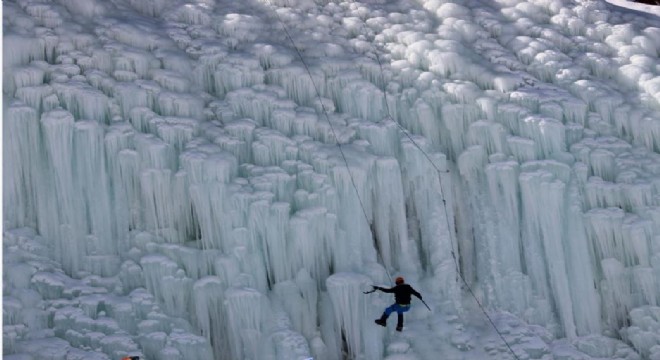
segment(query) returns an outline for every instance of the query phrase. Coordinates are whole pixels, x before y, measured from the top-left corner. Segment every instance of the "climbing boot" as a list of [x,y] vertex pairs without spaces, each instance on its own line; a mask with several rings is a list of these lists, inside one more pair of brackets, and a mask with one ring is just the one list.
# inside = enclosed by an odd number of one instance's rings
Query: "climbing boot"
[[386,325],[387,317],[388,317],[384,312],[380,319],[375,320],[375,323],[384,327],[388,326]]
[[397,324],[396,330],[400,332],[401,331],[402,331],[403,326],[404,318],[402,313],[398,313]]

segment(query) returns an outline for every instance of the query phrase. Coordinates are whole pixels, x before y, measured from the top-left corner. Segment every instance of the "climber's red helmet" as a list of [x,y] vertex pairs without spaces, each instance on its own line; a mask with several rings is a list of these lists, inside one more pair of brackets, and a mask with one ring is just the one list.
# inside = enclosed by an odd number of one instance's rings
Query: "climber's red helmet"
[[397,285],[399,285],[404,283],[405,282],[403,277],[400,276],[395,279],[396,286]]

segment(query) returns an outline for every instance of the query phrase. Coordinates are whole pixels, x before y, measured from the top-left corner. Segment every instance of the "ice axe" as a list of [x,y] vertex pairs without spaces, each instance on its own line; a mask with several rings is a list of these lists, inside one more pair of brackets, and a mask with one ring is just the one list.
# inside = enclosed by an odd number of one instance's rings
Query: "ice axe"
[[421,302],[426,306],[429,311],[432,311],[429,306],[428,306],[424,300],[420,299]]

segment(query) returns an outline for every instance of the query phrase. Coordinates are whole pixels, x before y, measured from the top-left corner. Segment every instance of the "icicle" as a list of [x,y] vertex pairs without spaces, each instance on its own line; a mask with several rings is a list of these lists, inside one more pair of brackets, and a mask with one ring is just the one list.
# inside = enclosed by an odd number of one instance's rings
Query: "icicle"
[[577,335],[582,336],[589,334],[600,333],[602,329],[601,306],[602,301],[597,289],[597,264],[598,258],[594,258],[592,247],[585,227],[586,223],[579,196],[578,197],[579,187],[578,181],[574,178],[569,184],[568,197],[568,213],[566,217],[566,233],[568,234],[563,241],[566,253],[567,272],[570,276],[569,284],[573,299],[581,299],[573,302],[573,311]]
[[401,172],[398,162],[391,158],[376,160],[375,182],[374,211],[374,223],[376,240],[378,244],[378,250],[386,268],[398,268],[406,272],[414,271],[414,268],[406,268],[405,264],[410,265],[414,264],[414,260],[417,250],[413,242],[408,241],[405,207],[405,202],[403,196],[403,188],[401,180]]
[[257,61],[252,59],[245,59],[234,62],[227,62],[226,58],[224,61],[216,66],[213,76],[215,82],[214,86],[216,95],[221,98],[230,91],[236,90],[264,83],[265,74]]
[[[330,243],[334,269],[338,271],[358,270],[365,259],[375,259],[376,254],[372,246],[373,240],[369,225],[371,221],[372,206],[372,184],[367,181],[372,171],[373,158],[363,156],[359,157],[349,154],[346,158],[361,159],[362,163],[353,165],[349,164],[349,169],[344,166],[336,166],[332,168],[330,176],[336,189],[339,202],[338,207],[347,211],[340,211],[338,215],[339,227],[345,231],[345,236],[340,236]],[[360,203],[353,184],[357,187]],[[364,210],[369,218],[365,218]]]
[[[118,102],[122,110],[122,116],[126,119],[130,118],[133,119],[132,110],[136,108],[146,108],[150,106],[148,91],[132,83],[119,83],[113,88],[114,92],[114,97]],[[134,126],[140,131],[144,131],[145,127],[146,126],[133,122]]]
[[197,120],[185,118],[165,117],[164,118],[152,119],[149,123],[150,131],[166,142],[174,147],[176,154],[180,153],[188,142],[198,135],[199,131],[199,123]]
[[324,279],[329,275],[330,261],[331,255],[327,249],[326,240],[332,243],[335,239],[326,239],[327,232],[326,227],[331,226],[331,222],[327,220],[328,216],[326,209],[318,207],[304,209],[295,213],[290,220],[288,229],[290,245],[290,251],[294,253],[290,257],[294,269],[301,268],[309,272],[313,278],[317,281],[319,287]]
[[43,160],[40,155],[42,147],[39,138],[39,121],[37,112],[30,107],[14,104],[6,110],[5,127],[6,134],[4,147],[5,173],[3,188],[4,195],[3,208],[8,227],[37,226],[38,200],[39,194],[38,179],[41,172],[39,168]]
[[164,311],[171,316],[182,317],[190,312],[191,304],[191,293],[193,282],[193,280],[185,276],[185,272],[183,270],[179,269],[174,276],[168,275],[161,277],[162,286],[161,290],[164,304]]
[[227,331],[223,331],[227,326],[227,315],[223,306],[224,298],[224,294],[228,284],[217,277],[206,277],[195,282],[193,289],[194,308],[199,327],[203,336],[212,344],[215,355],[222,359],[227,359],[226,349],[229,348],[229,335]]
[[529,116],[520,122],[520,127],[521,135],[533,139],[536,145],[537,158],[545,158],[554,152],[565,151],[565,134],[563,124],[555,119],[545,118],[537,116]]
[[367,310],[366,298],[361,292],[370,286],[371,280],[365,276],[352,273],[335,273],[326,279],[326,284],[334,311],[337,330],[340,331],[345,339],[349,357],[355,357],[366,356],[366,358],[375,358],[375,354],[371,352],[376,349],[378,344],[365,344],[365,324],[371,324]]
[[[293,329],[299,332],[302,332],[303,324],[303,319],[307,317],[304,311],[300,311],[303,308],[304,300],[298,287],[295,282],[289,280],[277,283],[273,287],[273,293],[279,301],[291,320]],[[306,324],[309,330],[308,325]],[[315,290],[315,283],[314,288]]]
[[[253,240],[264,255],[265,264],[268,271],[268,277],[271,282],[274,283],[289,279],[293,276],[290,262],[286,260],[290,251],[287,245],[287,232],[289,225],[290,204],[286,203],[279,203],[269,204],[265,202],[258,201],[251,204],[249,218],[248,222],[249,228],[258,239]],[[263,224],[263,227],[258,226],[257,223]]]
[[616,207],[623,208],[623,204],[621,198],[621,185],[604,181],[600,178],[590,177],[585,187],[585,200],[588,208],[601,208]]
[[217,32],[223,36],[230,37],[241,43],[254,41],[258,36],[263,27],[261,20],[257,17],[251,15],[243,14],[230,13],[225,15],[216,23],[214,27]]
[[512,154],[520,164],[521,163],[538,159],[538,155],[537,148],[535,141],[525,138],[514,136],[509,136],[507,139],[507,143],[510,150]]
[[341,95],[339,99],[338,108],[343,111],[357,117],[370,121],[379,121],[387,115],[384,101],[382,91],[373,84],[363,80],[358,81],[353,81],[345,85],[341,91]]
[[468,130],[466,139],[467,145],[482,145],[487,150],[489,155],[496,153],[506,153],[507,146],[506,133],[503,126],[497,123],[482,121],[478,121],[472,124],[471,124]]
[[227,290],[226,294],[225,307],[228,317],[228,324],[230,344],[230,351],[233,359],[257,359],[262,338],[265,335],[263,327],[266,317],[270,311],[270,306],[266,297],[254,289],[244,288],[232,288]]
[[497,207],[503,216],[498,223],[498,227],[499,233],[497,246],[492,246],[493,250],[497,251],[498,263],[502,268],[502,275],[509,271],[522,272],[521,255],[522,245],[520,237],[521,207],[519,195],[520,191],[518,182],[519,170],[518,163],[509,161],[487,165],[485,172],[487,177],[489,192],[492,204]]
[[126,294],[136,289],[141,287],[145,287],[142,270],[142,268],[132,260],[128,260],[121,265],[121,267],[118,276],[121,281],[123,287],[122,289],[125,295]]
[[255,140],[251,145],[255,165],[266,166],[278,165],[285,160],[293,160],[297,158],[297,148],[292,140],[273,130],[265,129],[257,129],[255,132]]
[[309,346],[307,340],[299,333],[286,328],[275,330],[268,340],[273,342],[272,348],[268,348],[268,343],[262,347],[262,352],[269,354],[277,354],[279,359],[284,359],[307,360],[311,359]]
[[215,183],[192,185],[190,188],[190,193],[193,206],[199,225],[201,233],[201,243],[203,249],[219,249],[225,251],[229,250],[226,245],[231,237],[231,228],[230,224],[224,222],[228,217],[228,211],[227,207],[231,198],[226,185],[221,183]]
[[169,341],[174,348],[178,350],[181,355],[181,358],[189,359],[210,360],[214,358],[211,346],[205,338],[182,331],[176,331],[176,328],[169,337]]
[[170,170],[151,169],[141,171],[140,178],[140,187],[142,191],[142,207],[145,213],[145,226],[148,231],[152,231],[159,235],[164,237],[167,242],[174,243],[181,243],[185,241],[181,228],[177,226],[181,221],[181,217],[185,215],[180,213],[181,209],[178,204],[186,203],[180,194],[173,193],[175,179],[172,175]]
[[[456,309],[460,308],[460,289],[457,285],[456,278],[456,268],[452,256],[463,257],[459,261],[472,264],[472,245],[469,241],[461,244],[462,251],[453,253],[459,246],[451,234],[463,231],[454,228],[455,219],[462,217],[454,214],[454,202],[453,187],[454,179],[445,172],[447,165],[444,155],[432,152],[428,143],[416,141],[430,156],[440,173],[432,166],[421,151],[410,140],[402,140],[402,147],[404,156],[401,164],[403,172],[402,183],[408,221],[411,229],[409,237],[419,244],[417,246],[423,255],[420,260],[422,268],[426,271],[430,271],[438,281],[436,290],[451,300]],[[473,278],[470,272],[474,267],[465,265],[466,273],[468,280]]]
[[135,139],[135,148],[139,155],[141,168],[168,169],[173,170],[175,169],[176,159],[174,148],[160,139],[152,135],[136,134]]
[[520,134],[520,127],[521,119],[525,118],[530,112],[522,106],[511,103],[504,103],[497,106],[496,121],[500,123],[506,127],[513,134]]
[[613,330],[621,328],[627,318],[627,314],[631,307],[630,301],[631,299],[631,286],[629,270],[625,268],[618,260],[612,258],[608,258],[601,261],[601,266],[603,270],[603,280],[601,280],[601,295],[603,299],[603,319],[607,327]]
[[652,268],[647,266],[636,266],[631,269],[631,281],[632,279],[631,292],[634,296],[633,301],[637,304],[649,304],[655,306],[658,304],[658,297],[657,295],[658,291],[654,272]]
[[[44,82],[45,76],[45,71],[39,67],[33,66],[27,66],[29,67],[18,68],[14,70],[13,75],[13,82],[15,89],[19,89],[25,87],[41,86]],[[11,89],[7,89],[6,91],[13,95],[14,91]]]
[[151,78],[159,84],[165,89],[171,91],[181,93],[186,93],[190,91],[190,81],[182,76],[178,73],[174,71],[159,69],[151,69],[150,74]]
[[177,264],[162,255],[147,255],[140,260],[140,264],[143,268],[145,281],[146,286],[150,293],[152,293],[157,300],[163,301],[166,289],[164,289],[162,279],[167,276],[174,277],[178,268]]
[[239,117],[246,117],[252,119],[259,125],[270,124],[273,110],[280,109],[295,109],[296,105],[293,101],[287,100],[281,100],[276,93],[267,90],[249,89],[244,88],[238,90],[232,91],[226,95],[226,100],[230,105],[234,113]]
[[151,333],[142,334],[138,339],[141,348],[143,352],[145,357],[157,359],[162,359],[165,357],[159,357],[159,353],[163,350],[167,349],[166,344],[167,338],[167,334],[163,332],[153,332]]
[[451,144],[448,154],[450,158],[456,158],[462,153],[465,148],[465,138],[469,128],[470,124],[478,120],[481,115],[480,110],[476,105],[469,104],[451,104],[442,106],[442,121],[447,130],[447,132],[442,135],[444,141]]
[[440,135],[440,123],[437,121],[438,115],[426,101],[420,99],[414,102],[413,111],[414,117],[407,122],[411,123],[405,127],[415,133],[420,134],[430,141],[435,146],[441,146]]
[[652,206],[653,202],[653,185],[642,180],[638,180],[634,182],[635,183],[622,185],[621,193],[624,208],[629,211],[634,211],[648,206]]
[[260,176],[255,176],[250,178],[250,183],[253,187],[255,191],[264,191],[274,193],[274,201],[291,202],[296,188],[296,178],[281,171],[280,168],[273,168],[272,173],[267,173]]
[[371,146],[369,151],[376,155],[383,156],[398,156],[400,146],[399,133],[399,129],[394,121],[390,120],[384,120],[377,123],[365,122],[360,124],[358,132],[359,136],[369,142]]
[[90,119],[102,123],[109,123],[109,118],[108,97],[104,94],[85,83],[74,81],[70,81],[66,83],[54,83],[53,87],[63,106],[73,114],[76,119]]
[[35,60],[44,60],[45,51],[46,45],[44,39],[25,37],[21,35],[13,34],[9,33],[4,36],[3,41],[7,49],[12,49],[12,51],[3,56],[3,66],[6,68],[10,68],[19,65],[26,65]]
[[310,105],[312,100],[318,97],[314,85],[320,92],[324,87],[324,78],[320,71],[312,69],[313,83],[303,66],[298,66],[289,65],[281,68],[274,68],[269,70],[266,75],[266,79],[270,83],[276,84],[283,87],[287,91],[287,96],[299,104],[306,106]]
[[[523,235],[525,239],[525,258],[529,273],[532,278],[537,290],[542,296],[552,299],[558,310],[564,333],[567,337],[576,337],[576,332],[566,264],[566,251],[563,244],[563,230],[565,226],[566,218],[560,215],[565,211],[564,197],[565,184],[546,172],[539,171],[520,174],[520,181],[523,209]],[[553,266],[549,266],[546,259],[552,259]],[[536,206],[543,203],[542,207]]]
[[59,100],[55,94],[52,86],[48,85],[41,85],[39,86],[28,86],[19,88],[16,92],[15,96],[31,107],[39,111],[49,111],[50,103],[50,99],[54,97],[56,105],[60,106]]
[[88,224],[88,230],[98,241],[92,245],[96,250],[98,255],[112,255],[117,253],[117,249],[112,240],[112,218],[110,208],[110,195],[108,186],[105,160],[106,156],[103,139],[104,131],[103,127],[94,121],[80,121],[75,123],[73,137],[73,148],[75,152],[74,160],[76,165],[76,183],[82,197],[82,207],[78,210],[87,214]]
[[199,120],[203,119],[204,102],[200,97],[192,94],[185,94],[166,92],[162,92],[158,95],[157,102],[157,110],[160,114],[165,116],[188,117]]
[[[68,112],[61,109],[42,114],[41,123],[45,139],[46,149],[55,179],[55,191],[51,201],[58,206],[60,210],[47,214],[40,214],[39,218],[44,220],[47,230],[56,230],[54,234],[46,234],[60,244],[60,248],[63,252],[58,253],[62,262],[68,264],[65,268],[70,274],[79,269],[79,263],[81,256],[77,248],[83,240],[86,229],[82,226],[83,222],[81,210],[81,199],[74,188],[73,162],[74,158],[73,147],[73,135],[74,121],[73,116]],[[56,229],[47,229],[54,225],[59,227],[60,223],[64,227]],[[68,256],[71,250],[76,250],[74,256]],[[52,209],[46,207],[40,208],[41,211],[47,211]]]
[[128,123],[120,123],[110,127],[106,133],[104,139],[109,179],[111,190],[110,196],[112,200],[112,213],[114,218],[113,233],[120,241],[117,248],[121,253],[126,250],[124,241],[127,237],[130,225],[136,225],[139,197],[135,196],[138,191],[136,187],[137,178],[138,156],[136,152],[128,148],[133,147],[135,131]]

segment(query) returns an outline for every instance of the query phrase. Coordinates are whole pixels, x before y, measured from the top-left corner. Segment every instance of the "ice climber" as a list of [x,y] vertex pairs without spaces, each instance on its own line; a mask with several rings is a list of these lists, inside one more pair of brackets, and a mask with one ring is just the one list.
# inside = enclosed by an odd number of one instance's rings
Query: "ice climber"
[[375,320],[375,323],[385,327],[387,319],[392,312],[396,311],[398,315],[398,320],[396,330],[398,331],[402,331],[403,325],[403,313],[409,311],[411,306],[411,294],[423,301],[422,296],[414,289],[410,285],[406,284],[403,277],[397,277],[395,280],[396,286],[389,288],[385,288],[376,286],[372,286],[374,290],[379,290],[388,293],[394,293],[395,299],[395,303],[386,309],[385,310],[380,319]]

